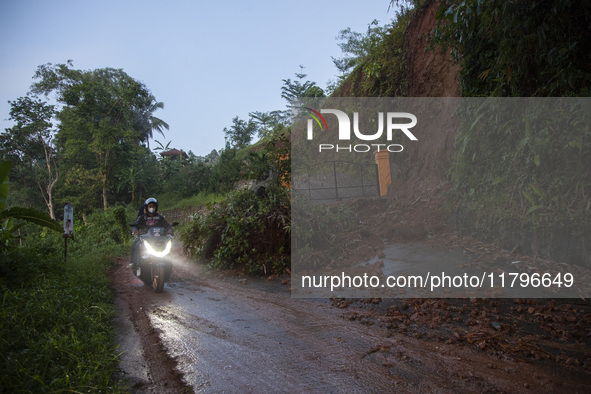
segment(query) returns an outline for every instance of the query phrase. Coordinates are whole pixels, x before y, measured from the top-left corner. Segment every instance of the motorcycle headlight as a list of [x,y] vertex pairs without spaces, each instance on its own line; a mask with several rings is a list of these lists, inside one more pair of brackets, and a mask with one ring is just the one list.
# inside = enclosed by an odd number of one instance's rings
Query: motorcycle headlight
[[145,244],[146,249],[147,253],[156,257],[163,257],[169,254],[171,250],[172,246],[172,242],[173,241],[169,240],[166,245],[164,249],[162,251],[158,251],[153,248],[147,241],[144,242]]

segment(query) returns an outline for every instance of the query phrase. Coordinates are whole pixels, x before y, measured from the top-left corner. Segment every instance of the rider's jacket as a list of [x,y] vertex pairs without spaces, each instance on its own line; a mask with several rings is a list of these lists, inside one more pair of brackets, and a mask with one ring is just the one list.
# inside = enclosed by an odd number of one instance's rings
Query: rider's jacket
[[162,227],[166,229],[168,233],[173,234],[173,229],[163,216],[157,213],[153,214],[148,213],[139,217],[136,221],[137,225],[136,226],[141,232],[145,232],[148,228],[153,227]]

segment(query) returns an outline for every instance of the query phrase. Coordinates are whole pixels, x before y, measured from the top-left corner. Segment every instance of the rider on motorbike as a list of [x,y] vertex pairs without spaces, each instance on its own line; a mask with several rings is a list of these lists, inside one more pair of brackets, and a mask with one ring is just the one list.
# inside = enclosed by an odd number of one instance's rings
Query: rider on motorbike
[[137,250],[140,243],[138,235],[141,233],[145,233],[151,227],[164,227],[169,235],[175,235],[172,227],[163,216],[158,213],[158,202],[155,198],[151,197],[145,201],[144,205],[146,208],[146,212],[137,218],[134,224],[133,231],[135,238],[132,244],[130,267],[137,267],[138,263],[138,252]]

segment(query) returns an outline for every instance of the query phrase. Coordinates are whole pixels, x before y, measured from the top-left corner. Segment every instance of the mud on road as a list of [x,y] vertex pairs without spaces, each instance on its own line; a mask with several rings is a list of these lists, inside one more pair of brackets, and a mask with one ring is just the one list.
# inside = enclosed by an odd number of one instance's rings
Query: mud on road
[[[282,284],[281,280],[245,279],[236,276],[221,278],[205,272],[194,265],[180,263],[175,265],[172,279],[160,295],[133,276],[126,266],[128,261],[122,258],[110,272],[120,314],[116,322],[120,347],[122,376],[133,393],[158,392],[414,392],[590,392],[591,376],[584,370],[557,363],[539,362],[522,362],[481,351],[477,347],[420,338],[398,333],[379,323],[380,315],[368,313],[368,302],[348,302],[344,305],[334,301],[291,299],[288,284]],[[350,316],[369,316],[364,319],[355,319]],[[371,317],[376,324],[366,324]]]

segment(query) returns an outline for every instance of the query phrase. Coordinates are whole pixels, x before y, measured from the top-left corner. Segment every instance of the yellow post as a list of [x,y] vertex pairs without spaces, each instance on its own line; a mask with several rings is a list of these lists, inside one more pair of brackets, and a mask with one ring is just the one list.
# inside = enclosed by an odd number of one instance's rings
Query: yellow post
[[391,174],[389,158],[389,151],[377,151],[374,153],[376,162],[378,169],[378,178],[379,182],[380,196],[384,196],[387,194],[388,186],[392,183],[391,178]]

